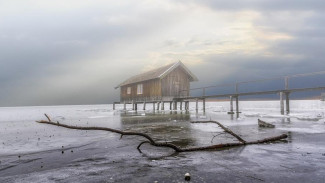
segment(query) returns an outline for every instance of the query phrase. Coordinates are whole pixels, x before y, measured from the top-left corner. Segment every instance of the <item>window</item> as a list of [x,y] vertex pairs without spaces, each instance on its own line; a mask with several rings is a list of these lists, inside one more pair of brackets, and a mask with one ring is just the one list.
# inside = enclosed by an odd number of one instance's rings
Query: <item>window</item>
[[127,93],[128,95],[131,94],[131,87],[127,87]]
[[143,84],[138,84],[137,87],[137,94],[143,94]]

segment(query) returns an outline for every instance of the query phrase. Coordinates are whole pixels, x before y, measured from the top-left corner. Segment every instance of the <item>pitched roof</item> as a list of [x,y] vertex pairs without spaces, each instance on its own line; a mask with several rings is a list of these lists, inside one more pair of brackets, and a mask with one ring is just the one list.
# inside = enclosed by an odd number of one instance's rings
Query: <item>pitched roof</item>
[[178,62],[164,66],[148,71],[147,72],[136,75],[126,80],[114,88],[118,88],[122,86],[134,83],[160,78],[161,79],[167,75],[179,66],[183,68],[186,73],[190,76],[190,81],[196,81],[198,80],[196,76],[180,61],[178,61]]

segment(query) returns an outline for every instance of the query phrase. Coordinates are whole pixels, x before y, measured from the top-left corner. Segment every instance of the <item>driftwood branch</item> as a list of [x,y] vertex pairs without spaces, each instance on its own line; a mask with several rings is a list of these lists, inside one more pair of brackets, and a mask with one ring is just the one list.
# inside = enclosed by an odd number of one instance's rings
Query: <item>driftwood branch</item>
[[65,128],[81,130],[96,130],[107,131],[119,134],[122,136],[139,136],[144,138],[148,141],[144,141],[140,143],[137,147],[138,151],[143,144],[148,143],[153,146],[160,147],[167,147],[172,149],[177,152],[203,151],[204,150],[215,150],[230,147],[242,146],[248,144],[256,144],[276,141],[287,138],[287,134],[283,134],[279,136],[268,138],[260,140],[248,142],[245,141],[233,132],[218,122],[214,121],[209,121],[210,123],[212,122],[217,124],[222,128],[228,133],[232,134],[235,137],[241,142],[239,143],[232,143],[220,144],[208,146],[199,147],[185,148],[181,148],[171,143],[166,143],[168,142],[162,143],[156,142],[155,140],[148,135],[144,133],[136,132],[123,131],[115,129],[103,127],[86,127],[72,126],[63,124],[56,122],[51,121],[50,117],[49,116],[45,114],[46,118],[47,116],[48,121],[43,120],[35,122],[46,124],[63,127]]
[[240,141],[241,143],[246,144],[246,141],[236,134],[231,130],[220,123],[221,122],[216,121],[213,121],[209,120],[211,121],[191,121],[191,123],[214,123],[221,127],[224,131],[230,134]]
[[268,123],[262,120],[258,119],[258,123],[259,127],[270,128],[275,128],[275,125]]
[[218,133],[212,137],[211,142],[212,144],[213,142],[214,138],[218,136],[225,134],[222,132],[223,133]]

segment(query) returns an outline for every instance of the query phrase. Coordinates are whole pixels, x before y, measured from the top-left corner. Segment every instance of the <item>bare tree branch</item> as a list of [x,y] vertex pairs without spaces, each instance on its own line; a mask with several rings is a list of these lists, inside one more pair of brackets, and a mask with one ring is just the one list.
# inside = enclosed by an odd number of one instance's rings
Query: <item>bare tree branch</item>
[[215,135],[214,134],[211,140],[211,143],[213,143],[214,138],[223,134],[225,134],[223,132],[221,133],[222,132],[218,133]]
[[162,143],[156,142],[148,135],[144,133],[136,132],[123,131],[115,129],[103,127],[86,127],[72,126],[58,123],[52,122],[48,115],[45,114],[46,118],[47,116],[48,121],[43,120],[39,121],[35,121],[39,123],[40,123],[53,125],[71,129],[84,130],[96,130],[107,131],[119,134],[122,136],[140,136],[146,139],[147,139],[147,141],[141,142],[137,147],[137,148],[141,153],[140,148],[143,144],[148,143],[153,146],[160,147],[165,147],[172,148],[174,151],[179,152],[201,151],[206,150],[214,150],[221,149],[227,147],[231,147],[242,146],[248,144],[256,144],[268,142],[276,141],[287,138],[287,135],[285,134],[278,136],[264,139],[255,141],[247,142],[242,139],[240,137],[224,126],[218,122],[214,121],[209,121],[210,123],[212,122],[217,124],[221,127],[228,133],[232,134],[234,136],[239,140],[240,139],[240,143],[232,143],[220,144],[208,146],[199,147],[185,148],[181,148],[171,143],[166,143],[168,142]]
[[218,125],[226,132],[230,134],[236,138],[242,143],[244,144],[247,142],[244,140],[239,136],[232,131],[228,128],[227,128],[219,122],[217,121],[213,121],[209,120],[211,121],[191,121],[191,123],[214,123]]

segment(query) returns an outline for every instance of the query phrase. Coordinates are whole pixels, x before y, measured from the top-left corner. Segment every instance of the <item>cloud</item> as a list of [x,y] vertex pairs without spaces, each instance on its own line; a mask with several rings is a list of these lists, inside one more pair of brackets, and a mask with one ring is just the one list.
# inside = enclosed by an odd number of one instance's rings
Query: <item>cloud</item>
[[324,23],[325,17],[323,13],[324,1],[312,1],[290,0],[286,1],[274,0],[261,1],[255,0],[213,1],[170,1],[160,0],[136,2],[132,1],[106,1],[102,0],[84,1],[69,0],[65,1],[1,1],[0,12],[0,100],[2,106],[78,104],[106,103],[118,100],[119,91],[112,89],[120,82],[137,73],[180,60],[184,62],[199,78],[200,82],[193,83],[193,86],[200,86],[237,81],[238,80],[263,78],[298,73],[325,70],[322,63],[324,44]]
[[[263,0],[264,1],[256,0],[232,0],[228,1],[216,0],[192,0],[191,2],[204,5],[210,8],[217,9],[215,10],[232,11],[248,10],[265,11],[295,11],[295,10],[299,11],[303,10],[320,11],[324,10],[324,2],[321,0],[312,0],[308,1],[302,0]],[[181,0],[179,1],[183,2],[187,1]]]

